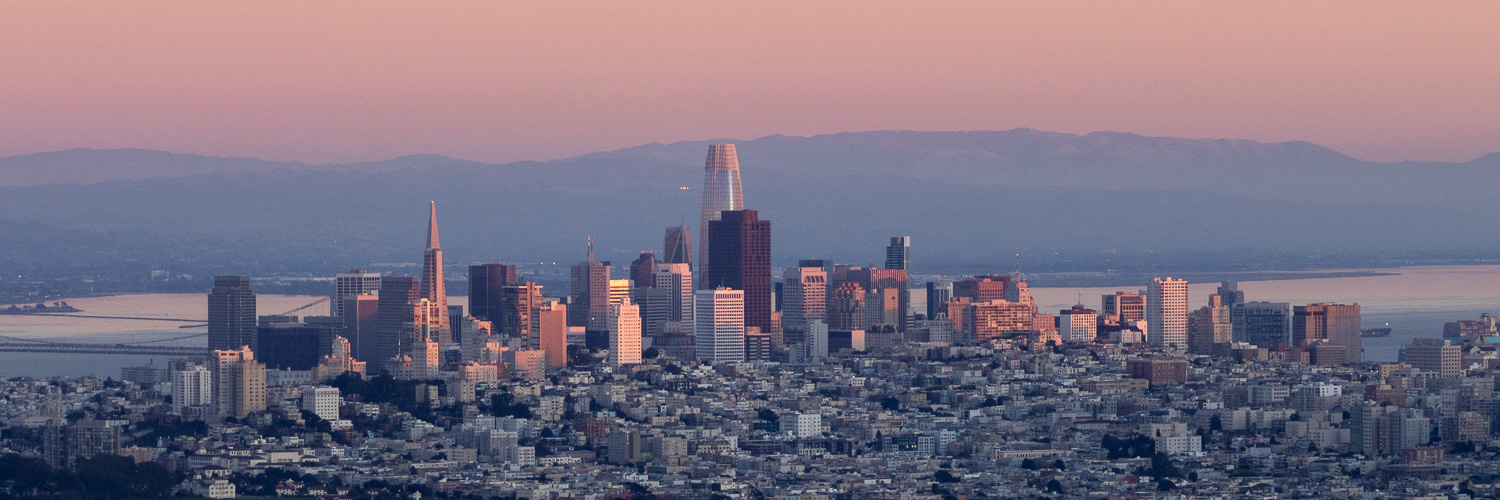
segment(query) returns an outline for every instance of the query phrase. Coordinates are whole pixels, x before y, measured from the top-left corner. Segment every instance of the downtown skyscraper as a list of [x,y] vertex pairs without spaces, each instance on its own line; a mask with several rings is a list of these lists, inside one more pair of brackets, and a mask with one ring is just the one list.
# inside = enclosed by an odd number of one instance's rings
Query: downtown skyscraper
[[257,326],[256,298],[251,288],[248,276],[215,276],[214,287],[208,296],[208,348],[218,350],[235,350],[248,345],[252,350],[258,347],[256,338]]
[[420,277],[420,296],[435,305],[436,310],[444,312],[436,319],[438,323],[435,341],[442,345],[446,345],[452,342],[451,331],[447,314],[447,298],[444,282],[442,252],[440,247],[435,207],[435,200],[430,207],[430,215],[426,246],[424,252],[422,273]]
[[331,312],[333,317],[342,317],[344,313],[345,299],[351,296],[370,294],[378,292],[381,277],[380,273],[374,273],[359,269],[353,269],[346,273],[337,274],[335,280],[335,293],[331,301]]
[[1188,311],[1188,284],[1185,280],[1168,278],[1155,278],[1148,286],[1146,314],[1148,341],[1156,347],[1182,349],[1187,349]]
[[495,321],[499,319],[503,288],[518,282],[515,266],[497,262],[469,266],[469,316],[476,318]]
[[593,249],[593,239],[589,238],[587,244],[586,260],[571,267],[570,288],[571,302],[568,308],[568,325],[573,326],[585,326],[588,330],[601,331],[606,329],[610,296],[610,284],[611,278],[610,263],[606,261],[601,262],[595,260]]
[[[704,187],[699,237],[700,241],[698,271],[705,279],[711,262],[711,253],[709,242],[709,222],[720,220],[720,214],[725,211],[743,210],[745,205],[742,194],[739,166],[735,146],[731,144],[710,144],[705,166]],[[713,289],[711,285],[700,285],[700,289]]]
[[760,220],[756,210],[721,211],[721,219],[710,223],[707,235],[710,250],[715,256],[704,269],[706,275],[702,281],[708,289],[728,288],[743,291],[744,326],[758,328],[763,332],[770,332],[773,328],[772,316],[771,241],[771,221]]
[[692,264],[692,240],[687,225],[680,226],[667,228],[664,240],[662,264]]

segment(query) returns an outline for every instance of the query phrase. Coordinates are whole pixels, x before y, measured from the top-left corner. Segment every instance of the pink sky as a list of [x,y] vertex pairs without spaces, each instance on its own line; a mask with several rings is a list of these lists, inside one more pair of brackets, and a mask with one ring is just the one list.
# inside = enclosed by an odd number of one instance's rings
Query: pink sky
[[804,2],[372,2],[109,2],[48,0],[0,5],[0,156],[62,149],[139,147],[189,153],[317,162],[362,161],[416,153],[438,153],[485,161],[547,159],[652,142],[891,129],[960,130],[1031,128],[1074,133],[1109,130],[1168,136],[1312,141],[1369,161],[1465,160],[1500,149],[1500,2],[1267,1],[1245,2]]

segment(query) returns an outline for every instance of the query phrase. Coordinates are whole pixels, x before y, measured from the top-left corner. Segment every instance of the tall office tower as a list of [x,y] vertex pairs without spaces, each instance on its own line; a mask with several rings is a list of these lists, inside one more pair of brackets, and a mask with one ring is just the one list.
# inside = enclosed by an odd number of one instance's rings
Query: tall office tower
[[806,354],[808,359],[818,359],[827,358],[829,354],[829,325],[821,320],[810,320],[807,325],[807,338],[805,344]]
[[378,342],[379,298],[377,294],[364,294],[344,297],[342,321],[344,329],[344,336],[350,343],[352,357],[359,359],[366,359],[362,354],[371,354],[365,349],[373,349]]
[[1233,341],[1233,325],[1229,306],[1222,303],[1222,297],[1218,295],[1211,295],[1208,304],[1189,314],[1188,323],[1188,349],[1191,354],[1220,355]]
[[886,263],[885,268],[892,270],[909,270],[910,258],[910,243],[911,238],[908,236],[901,236],[897,237],[892,237],[890,245],[886,249]]
[[213,372],[206,367],[195,362],[184,362],[173,368],[171,374],[173,405],[173,413],[180,415],[185,415],[184,410],[193,407],[211,407],[217,390],[213,380]]
[[[721,212],[744,210],[745,205],[742,194],[738,160],[733,144],[710,144],[705,167],[705,176],[699,237],[700,237],[698,271],[706,281],[711,264],[711,252],[709,240],[709,222],[721,220]],[[713,289],[717,286],[700,284],[699,289]]]
[[1078,342],[1089,342],[1094,340],[1097,330],[1097,312],[1086,308],[1081,304],[1077,304],[1072,308],[1060,311],[1057,324],[1060,337],[1063,341]]
[[1120,291],[1113,294],[1103,295],[1101,301],[1101,314],[1105,316],[1111,316],[1123,324],[1144,320],[1147,303],[1147,297],[1136,293]]
[[1147,311],[1148,341],[1155,346],[1183,349],[1187,348],[1187,317],[1188,285],[1187,281],[1168,277],[1154,279],[1148,286]]
[[824,320],[826,316],[828,278],[826,272],[820,267],[788,267],[783,274],[783,289],[784,293],[781,325],[784,332],[805,333],[807,322],[814,320]]
[[609,361],[612,366],[617,367],[628,364],[640,364],[642,354],[642,324],[638,306],[630,301],[628,297],[620,303],[610,305],[609,322],[609,336],[610,346]]
[[773,348],[773,341],[771,333],[763,333],[752,327],[747,329],[745,336],[745,360],[750,362],[763,361],[770,361]]
[[461,343],[463,320],[467,315],[464,312],[464,306],[457,304],[449,304],[447,310],[449,341],[444,345],[457,345]]
[[667,264],[686,264],[691,265],[692,259],[692,245],[691,236],[686,225],[675,227],[670,227],[666,229],[663,258],[661,262]]
[[[644,337],[656,338],[664,333],[668,322],[672,321],[671,317],[676,300],[672,288],[663,288],[638,286],[631,291],[631,302],[639,307],[642,324],[642,333]],[[651,285],[655,285],[655,274],[648,281]]]
[[1321,303],[1293,307],[1292,338],[1295,346],[1306,348],[1316,341],[1326,339],[1332,344],[1345,347],[1346,363],[1359,362],[1362,358],[1360,305],[1356,304],[1350,305]]
[[547,369],[553,369],[565,367],[568,361],[567,350],[567,336],[568,332],[567,313],[567,305],[557,301],[549,301],[542,304],[537,310],[533,324],[536,331],[534,337],[538,340],[539,348],[545,352]]
[[653,252],[642,252],[640,256],[630,264],[628,278],[633,282],[633,286],[650,288],[654,286],[654,273],[658,263]]
[[496,262],[469,266],[469,315],[476,318],[493,321],[498,321],[498,312],[501,302],[501,291],[503,287],[517,283],[518,279],[515,266]]
[[770,266],[771,258],[771,221],[759,220],[756,210],[733,210],[721,212],[720,219],[710,222],[706,240],[714,259],[704,267],[707,274],[705,281],[711,289],[725,287],[744,291],[744,326],[756,327],[768,333],[771,329],[772,282]]
[[523,348],[536,348],[535,339],[532,335],[534,331],[534,313],[543,303],[542,286],[531,282],[522,282],[502,287],[500,295],[500,306],[495,312],[498,316],[491,318],[494,332],[512,339],[519,339]]
[[243,418],[250,413],[266,410],[265,373],[265,365],[255,360],[255,355],[249,347],[229,350],[214,350],[214,357],[216,364],[217,406],[221,416],[238,418]]
[[693,276],[688,263],[668,263],[658,266],[655,276],[655,288],[667,290],[670,297],[671,306],[668,321],[682,323],[690,327],[692,323],[693,309]]
[[866,291],[865,308],[866,314],[864,323],[866,328],[874,328],[880,326],[886,326],[899,331],[903,331],[903,316],[900,312],[900,294],[898,289],[890,288],[875,288]]
[[1235,303],[1230,307],[1231,315],[1233,340],[1237,342],[1246,342],[1264,348],[1275,348],[1277,344],[1289,342],[1290,326],[1290,305],[1286,303],[1258,302]]
[[353,269],[346,273],[336,274],[335,283],[336,289],[331,301],[331,315],[335,317],[343,317],[345,297],[378,293],[381,277],[380,273],[373,273],[360,269]]
[[569,309],[569,326],[585,326],[589,330],[602,331],[607,320],[609,300],[610,266],[608,261],[601,262],[594,260],[593,241],[591,237],[588,241],[586,260],[572,267],[570,293],[572,300]]
[[926,296],[927,303],[926,308],[926,316],[928,320],[935,319],[937,314],[946,312],[942,310],[944,306],[952,297],[953,288],[951,283],[928,282],[926,286],[927,291]]
[[243,346],[249,346],[253,350],[257,347],[255,343],[257,320],[255,295],[251,289],[248,276],[215,276],[214,287],[208,297],[208,345],[210,349],[238,349]]
[[608,305],[618,304],[630,297],[632,282],[630,279],[611,279],[608,283]]
[[745,295],[743,291],[725,288],[719,288],[712,290],[700,290],[695,294],[695,319],[696,355],[698,360],[710,364],[744,361],[744,336],[746,328],[744,310]]
[[423,267],[421,277],[421,297],[435,303],[440,310],[444,310],[435,340],[441,345],[451,344],[453,340],[449,326],[449,322],[446,312],[448,308],[446,292],[444,282],[442,252],[440,248],[435,207],[435,200],[431,205],[428,235],[424,252]]
[[405,353],[411,347],[407,324],[412,321],[412,304],[422,299],[417,278],[411,277],[383,277],[381,285],[381,289],[378,297],[377,332],[373,342],[361,342],[356,349],[356,358],[365,360],[369,364],[371,372],[378,373],[395,356]]
[[827,293],[825,314],[827,326],[830,330],[850,330],[863,328],[866,314],[866,290],[856,282],[844,282],[838,284],[832,291]]
[[1463,375],[1462,358],[1462,346],[1454,344],[1445,339],[1423,338],[1415,338],[1409,344],[1403,347],[1401,353],[1401,361],[1426,372],[1435,373],[1444,378],[1459,377]]
[[1216,295],[1220,296],[1222,305],[1226,307],[1245,302],[1245,295],[1243,291],[1239,290],[1237,281],[1223,281],[1217,289]]

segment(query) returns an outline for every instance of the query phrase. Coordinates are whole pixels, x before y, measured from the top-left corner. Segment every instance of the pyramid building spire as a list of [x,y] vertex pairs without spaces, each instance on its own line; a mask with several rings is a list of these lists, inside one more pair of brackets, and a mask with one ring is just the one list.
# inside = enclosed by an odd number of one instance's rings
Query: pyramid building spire
[[431,250],[440,249],[439,238],[435,206],[435,201],[431,201],[429,225],[426,245],[426,249]]
[[429,301],[433,309],[428,315],[437,319],[433,322],[437,331],[435,340],[442,344],[446,344],[452,341],[450,326],[448,320],[447,301],[443,270],[442,250],[440,249],[435,208],[435,201],[430,206],[428,234],[419,284],[420,297]]

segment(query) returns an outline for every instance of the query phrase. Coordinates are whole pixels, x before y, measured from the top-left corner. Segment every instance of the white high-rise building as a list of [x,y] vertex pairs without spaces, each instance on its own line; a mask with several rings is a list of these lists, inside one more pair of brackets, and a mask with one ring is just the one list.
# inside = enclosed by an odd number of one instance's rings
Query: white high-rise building
[[1146,318],[1148,327],[1148,342],[1155,346],[1185,349],[1187,342],[1188,282],[1184,280],[1167,277],[1154,279],[1148,286],[1148,290]]
[[210,369],[200,364],[195,363],[171,371],[173,406],[173,411],[181,416],[185,408],[196,406],[212,406],[217,389],[213,378],[214,374]]
[[655,287],[670,290],[672,306],[668,321],[680,322],[686,325],[691,325],[693,316],[693,274],[688,263],[658,263],[655,275]]
[[784,272],[781,325],[784,331],[805,332],[809,321],[826,319],[827,272],[821,267],[789,267]]
[[301,409],[312,412],[320,418],[326,421],[339,420],[339,405],[340,393],[338,388],[323,386],[317,387],[303,387],[301,395]]
[[610,346],[609,361],[612,366],[618,367],[628,364],[640,364],[642,355],[642,344],[641,321],[638,306],[632,303],[627,296],[621,303],[609,305],[608,321]]
[[694,329],[697,359],[706,363],[720,363],[745,361],[744,336],[745,332],[744,315],[744,291],[725,288],[719,288],[712,290],[700,290],[695,295],[695,325]]
[[828,325],[822,320],[812,320],[807,323],[807,336],[806,340],[807,352],[808,359],[816,359],[827,358],[829,354],[829,332]]
[[355,269],[347,273],[337,274],[335,279],[336,291],[331,301],[331,315],[335,317],[343,317],[344,299],[351,296],[366,295],[378,295],[382,274],[369,272],[359,269]]

